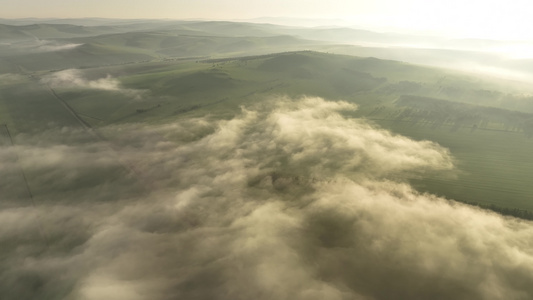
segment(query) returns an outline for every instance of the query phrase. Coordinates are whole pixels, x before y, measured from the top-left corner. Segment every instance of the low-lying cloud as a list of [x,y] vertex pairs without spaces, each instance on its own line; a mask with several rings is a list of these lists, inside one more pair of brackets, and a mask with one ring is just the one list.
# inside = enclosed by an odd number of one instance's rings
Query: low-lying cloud
[[87,79],[84,75],[82,71],[75,69],[68,69],[66,70],[58,71],[46,76],[41,79],[42,82],[54,88],[73,88],[92,89],[116,92],[121,93],[136,99],[141,99],[145,91],[141,90],[122,88],[118,79],[114,78],[109,75],[104,78],[101,78],[93,80]]
[[4,46],[8,46],[9,48],[18,50],[27,51],[35,53],[44,52],[51,52],[60,51],[71,50],[83,45],[78,43],[66,43],[58,41],[51,40],[47,40],[33,39],[35,40],[30,40],[15,42],[8,42],[0,44],[0,45]]
[[39,52],[46,52],[61,51],[74,49],[78,47],[84,45],[82,44],[69,43],[67,44],[55,43],[53,42],[45,41],[36,47],[32,49]]
[[[14,184],[21,180],[18,168],[22,166],[34,194],[33,205],[23,193],[4,196],[0,212],[0,293],[4,299],[433,299],[531,299],[533,295],[533,227],[531,222],[508,218],[413,190],[405,179],[429,172],[453,172],[453,160],[447,150],[431,142],[414,141],[371,126],[364,121],[343,117],[343,111],[356,109],[354,105],[344,102],[331,102],[316,98],[271,100],[261,106],[248,108],[232,120],[190,119],[159,126],[124,125],[105,128],[101,132],[113,142],[95,141],[79,137],[84,132],[69,130],[44,132],[42,137],[17,136],[17,146],[0,148],[1,173],[9,176]],[[14,152],[19,156],[19,164],[13,163]]]

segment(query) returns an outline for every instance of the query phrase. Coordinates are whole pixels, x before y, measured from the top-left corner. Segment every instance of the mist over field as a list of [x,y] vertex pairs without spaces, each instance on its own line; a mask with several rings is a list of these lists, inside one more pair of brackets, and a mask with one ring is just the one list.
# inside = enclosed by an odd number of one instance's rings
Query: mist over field
[[18,44],[11,45],[11,48],[23,50],[28,50],[32,52],[47,52],[67,50],[73,49],[82,45],[83,44],[72,44],[74,43],[66,44],[58,43],[54,41],[39,40],[34,43]]
[[68,69],[66,70],[58,71],[45,76],[41,80],[41,82],[52,88],[71,88],[92,89],[116,92],[123,94],[133,99],[140,100],[146,91],[132,89],[128,89],[121,87],[120,82],[108,74],[105,78],[96,78],[92,80],[86,78],[82,71],[75,69]]
[[29,53],[33,53],[50,52],[70,50],[75,49],[83,44],[69,43],[65,43],[60,41],[52,40],[41,40],[36,38],[36,39],[31,40],[9,41],[8,39],[4,42],[0,44],[0,53],[4,51],[10,52],[15,51]]
[[[113,139],[97,141],[83,130],[66,127],[19,135],[15,146],[0,148],[0,169],[5,181],[23,185],[20,167],[29,178],[34,197],[30,200],[25,189],[10,189],[2,195],[0,215],[0,294],[7,299],[380,299],[530,299],[533,295],[533,223],[500,215],[428,194],[417,193],[405,179],[433,172],[455,172],[454,159],[448,150],[432,142],[414,140],[386,131],[361,119],[348,118],[344,115],[357,109],[354,104],[311,97],[296,98],[270,97],[260,103],[243,107],[241,113],[226,121],[208,116],[187,118],[160,125],[121,124],[102,128],[101,133]],[[98,177],[103,171],[110,176]]]

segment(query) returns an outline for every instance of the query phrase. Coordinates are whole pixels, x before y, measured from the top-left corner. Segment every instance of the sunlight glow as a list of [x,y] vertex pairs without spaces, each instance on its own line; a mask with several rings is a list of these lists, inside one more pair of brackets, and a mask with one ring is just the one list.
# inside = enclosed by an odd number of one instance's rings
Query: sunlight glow
[[502,46],[495,47],[491,49],[492,52],[499,53],[510,59],[524,59],[533,58],[533,43],[522,43],[520,44],[510,44]]

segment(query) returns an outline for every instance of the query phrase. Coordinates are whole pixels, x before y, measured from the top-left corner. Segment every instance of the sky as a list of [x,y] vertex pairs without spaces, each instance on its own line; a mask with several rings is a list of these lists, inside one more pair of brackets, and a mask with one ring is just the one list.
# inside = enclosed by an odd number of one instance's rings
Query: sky
[[434,1],[412,0],[399,1],[395,0],[377,0],[373,1],[355,0],[332,0],[328,1],[310,0],[194,0],[157,0],[151,1],[135,0],[0,0],[1,7],[0,18],[50,17],[67,18],[98,17],[117,18],[223,19],[228,20],[271,17],[314,18],[344,20],[343,24],[347,23],[359,26],[382,30],[411,31],[469,37],[504,39],[533,39],[533,33],[528,29],[533,27],[533,20],[529,15],[533,3],[525,0],[460,0]]

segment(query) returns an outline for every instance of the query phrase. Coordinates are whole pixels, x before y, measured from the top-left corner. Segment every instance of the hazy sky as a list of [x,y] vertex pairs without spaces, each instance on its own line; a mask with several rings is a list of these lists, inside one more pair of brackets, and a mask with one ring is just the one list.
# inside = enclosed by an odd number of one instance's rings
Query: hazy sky
[[77,17],[136,18],[170,18],[174,19],[193,18],[226,19],[245,19],[269,16],[278,17],[323,18],[343,19],[358,25],[368,25],[376,28],[387,29],[396,27],[421,31],[435,31],[468,36],[506,38],[511,39],[533,36],[529,29],[533,27],[533,20],[529,14],[533,5],[529,0],[448,0],[444,1],[408,0],[375,0],[371,1],[359,0],[243,0],[113,0],[0,0],[1,8],[0,17],[7,18],[34,17],[53,17],[70,18]]

